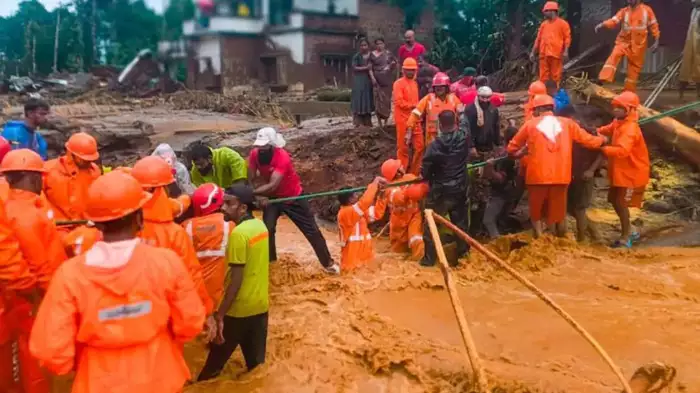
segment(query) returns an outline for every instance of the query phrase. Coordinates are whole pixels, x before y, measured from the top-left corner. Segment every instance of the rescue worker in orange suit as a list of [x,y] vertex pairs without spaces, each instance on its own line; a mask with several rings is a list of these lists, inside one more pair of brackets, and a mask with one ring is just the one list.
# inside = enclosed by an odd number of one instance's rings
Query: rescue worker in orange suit
[[38,285],[42,290],[46,290],[54,272],[67,258],[58,230],[53,220],[53,215],[45,199],[40,196],[43,186],[44,162],[38,154],[28,149],[13,150],[5,156],[0,165],[0,171],[5,177],[10,187],[8,198],[5,204],[8,221],[16,236],[19,241],[24,258],[29,264],[37,279]]
[[376,177],[359,199],[356,193],[339,194],[338,199],[341,205],[337,218],[341,248],[341,271],[352,271],[365,265],[374,258],[372,239],[368,224],[382,218],[385,210],[385,205],[380,198],[387,181],[383,178]]
[[[420,167],[424,150],[424,145],[423,134],[420,125],[414,126],[412,134],[407,133],[408,128],[407,123],[413,110],[419,102],[419,90],[418,85],[415,79],[418,66],[416,60],[412,58],[407,58],[403,64],[403,77],[394,82],[393,91],[394,113],[394,117],[396,125],[397,157],[405,168],[409,168],[410,172],[414,174],[420,173]],[[407,137],[411,139],[411,145],[413,149],[412,158],[409,153],[409,146],[406,141]]]
[[[0,392],[39,393],[48,393],[50,389],[50,384],[40,367],[38,361],[32,357],[29,351],[29,338],[34,320],[33,311],[39,302],[41,292],[37,285],[36,276],[22,252],[15,230],[10,223],[7,217],[4,203],[0,203]],[[6,153],[0,147],[0,156]]]
[[[426,128],[425,145],[426,147],[439,135],[439,128],[438,115],[445,110],[449,110],[455,113],[457,117],[457,121],[459,124],[464,111],[464,106],[456,95],[449,92],[450,80],[446,73],[439,72],[434,76],[432,86],[433,92],[423,98],[412,112],[407,123],[407,136],[413,134],[413,130],[420,124],[421,117],[424,116],[426,120]],[[406,144],[411,146],[411,141],[407,137]]]
[[655,40],[650,49],[655,53],[659,46],[660,31],[659,25],[654,12],[651,7],[642,3],[642,0],[627,0],[628,6],[618,11],[616,15],[596,26],[595,31],[597,32],[602,28],[612,29],[621,24],[621,30],[617,37],[613,51],[603,67],[599,75],[599,81],[613,83],[618,65],[623,57],[627,58],[628,68],[624,86],[625,90],[635,92],[638,79],[644,64],[646,50],[648,45],[648,32],[650,31]]
[[611,185],[608,196],[608,201],[612,203],[621,223],[621,234],[620,239],[613,243],[613,247],[619,247],[630,248],[635,241],[639,240],[640,234],[632,229],[629,207],[641,208],[645,190],[648,184],[650,175],[650,162],[648,150],[642,133],[638,123],[637,109],[640,104],[639,98],[634,92],[624,92],[613,99],[612,104],[615,118],[611,124],[598,129],[598,133],[611,137],[611,144],[601,149],[608,159],[608,171]]
[[32,355],[52,373],[63,375],[76,371],[71,393],[116,392],[143,393],[175,393],[181,391],[191,374],[183,356],[183,343],[193,339],[202,329],[205,319],[205,311],[192,280],[180,258],[170,250],[147,245],[137,238],[143,223],[142,208],[151,198],[133,177],[119,172],[110,172],[96,180],[89,188],[86,198],[85,217],[96,223],[104,238],[83,255],[70,259],[59,268],[38,311],[29,346]]
[[66,151],[65,155],[47,162],[45,167],[47,172],[44,184],[44,192],[54,211],[56,220],[81,220],[85,219],[84,213],[87,190],[92,183],[101,173],[101,168],[94,163],[99,159],[97,143],[95,139],[87,133],[79,132],[71,136],[65,144]]
[[[9,185],[4,178],[0,177],[0,203],[4,203],[7,199],[9,192]],[[11,151],[12,147],[10,143],[4,138],[0,136],[0,163],[5,155]]]
[[[399,253],[403,253],[410,249],[412,259],[419,261],[424,255],[424,251],[422,214],[419,203],[427,193],[427,184],[423,183],[414,184],[391,188],[385,192],[386,204],[391,208],[390,223],[390,233],[391,251]],[[382,164],[381,171],[382,177],[391,182],[405,182],[417,179],[414,174],[406,174],[403,166],[398,159],[389,159]]]
[[541,81],[554,80],[558,86],[561,81],[563,72],[563,61],[567,60],[569,56],[569,48],[571,44],[571,29],[569,23],[565,20],[559,17],[559,7],[557,1],[547,1],[544,6],[543,11],[545,19],[540,26],[537,37],[530,56],[533,63],[539,53],[539,78]]
[[169,185],[176,181],[170,167],[165,160],[157,156],[147,156],[136,162],[131,171],[131,175],[138,180],[144,190],[152,193],[152,197],[143,207],[144,222],[139,236],[148,244],[159,247],[167,248],[175,252],[185,263],[209,316],[214,307],[203,280],[202,268],[196,256],[196,252],[192,243],[184,228],[175,223],[167,191]]
[[556,234],[561,237],[566,236],[567,189],[571,179],[572,150],[574,141],[589,149],[597,149],[607,142],[606,137],[590,135],[571,119],[553,116],[554,100],[550,95],[537,95],[533,101],[535,118],[525,123],[509,143],[507,149],[510,156],[517,156],[523,147],[528,146],[529,163],[527,167],[526,182],[529,195],[529,210],[535,238],[539,238],[543,232],[542,220],[545,216],[547,224],[556,226]]
[[231,231],[235,228],[235,222],[225,220],[224,214],[220,210],[224,202],[224,190],[213,183],[207,183],[197,187],[192,196],[195,217],[182,223],[195,248],[197,257],[201,265],[204,283],[212,300],[214,305],[218,305],[223,295],[227,264],[225,257]]

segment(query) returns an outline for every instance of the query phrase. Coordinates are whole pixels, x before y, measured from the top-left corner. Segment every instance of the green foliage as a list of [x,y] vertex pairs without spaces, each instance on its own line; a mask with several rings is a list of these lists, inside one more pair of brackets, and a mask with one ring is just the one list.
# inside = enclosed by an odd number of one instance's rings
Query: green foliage
[[[105,63],[121,66],[127,64],[141,49],[148,48],[155,50],[164,28],[164,19],[146,6],[143,0],[96,0],[97,12],[95,16],[97,41],[97,59],[92,59],[93,51],[92,27],[93,17],[93,0],[74,0],[68,5],[49,12],[38,0],[22,0],[15,14],[5,18],[0,18],[0,62],[4,63],[0,68],[14,74],[26,75],[33,73],[33,61],[36,61],[36,72],[41,75],[49,74],[53,68],[57,20],[60,12],[60,22],[57,67],[59,71],[75,72],[89,69],[92,64]],[[179,0],[184,4],[192,0]],[[171,20],[174,24],[177,18],[172,17]]]
[[165,30],[164,38],[167,40],[176,40],[180,38],[182,34],[182,26],[184,21],[192,19],[195,17],[195,6],[192,0],[171,0],[169,6],[164,12]]

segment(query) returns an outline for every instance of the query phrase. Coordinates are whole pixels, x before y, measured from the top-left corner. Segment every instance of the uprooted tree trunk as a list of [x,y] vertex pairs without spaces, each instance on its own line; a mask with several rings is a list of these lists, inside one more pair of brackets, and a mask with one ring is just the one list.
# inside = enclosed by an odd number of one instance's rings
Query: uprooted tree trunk
[[[670,117],[665,117],[643,126],[646,135],[658,140],[662,146],[677,154],[689,163],[697,168],[700,168],[700,134],[693,129]],[[609,112],[612,111],[611,101],[617,95],[611,91],[586,80],[572,77],[566,81],[571,90],[578,92],[592,104],[597,106]],[[641,119],[659,114],[660,113],[640,105],[638,112]]]

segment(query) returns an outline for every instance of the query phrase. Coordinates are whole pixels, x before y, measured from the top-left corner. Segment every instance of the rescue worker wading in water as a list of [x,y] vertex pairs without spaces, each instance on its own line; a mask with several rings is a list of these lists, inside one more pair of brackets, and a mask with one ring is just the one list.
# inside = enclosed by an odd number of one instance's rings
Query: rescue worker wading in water
[[[427,195],[428,187],[426,183],[419,183],[397,187],[392,187],[385,192],[386,203],[391,208],[390,223],[390,236],[391,248],[393,252],[403,253],[410,249],[411,258],[417,261],[421,260],[424,255],[422,212],[419,203]],[[411,181],[417,179],[415,175],[407,174],[400,161],[395,159],[389,159],[382,164],[381,171],[383,177],[392,183]]]
[[[449,214],[449,220],[466,233],[468,229],[467,189],[468,185],[467,164],[470,150],[472,149],[468,123],[464,117],[461,123],[462,127],[458,127],[456,114],[451,110],[444,110],[438,117],[441,131],[440,135],[428,147],[423,161],[422,178],[428,182],[430,189],[425,208],[432,209],[439,215]],[[425,256],[420,262],[422,266],[434,266],[436,261],[436,250],[428,225],[424,223],[423,237],[425,244]],[[457,256],[461,257],[468,253],[469,247],[467,243],[457,238]]]
[[627,0],[628,6],[618,11],[616,15],[596,26],[594,31],[598,32],[601,28],[612,29],[621,24],[621,29],[616,40],[614,49],[599,74],[599,81],[610,83],[614,81],[618,65],[623,57],[628,59],[628,68],[624,86],[626,90],[635,92],[638,79],[643,67],[648,43],[648,32],[650,31],[655,40],[650,48],[652,52],[656,52],[659,46],[660,32],[659,25],[652,8],[642,3],[642,0]]
[[425,146],[427,147],[439,134],[440,130],[439,126],[438,115],[444,111],[451,111],[455,114],[457,123],[459,123],[464,111],[464,106],[454,94],[449,92],[450,80],[446,73],[439,72],[434,76],[432,86],[433,92],[423,98],[412,112],[407,123],[406,145],[411,146],[412,138],[408,138],[413,134],[413,129],[418,126],[422,115],[426,120],[426,126]]
[[[23,253],[16,235],[16,231],[10,224],[6,215],[4,199],[0,205],[0,392],[46,393],[50,392],[50,384],[39,364],[38,360],[31,356],[29,349],[29,340],[34,320],[34,311],[39,302],[47,283],[37,284],[37,276],[34,272],[35,267],[30,265]],[[0,143],[0,162],[10,149],[9,143]],[[0,142],[7,142],[2,137]]]
[[139,241],[137,236],[143,224],[142,208],[150,198],[134,178],[116,170],[101,177],[89,187],[85,210],[86,218],[96,223],[104,238],[83,255],[71,259],[60,266],[39,309],[29,343],[31,353],[42,365],[55,374],[64,375],[75,372],[71,393],[117,392],[140,393],[178,393],[191,375],[183,355],[183,344],[201,332],[205,319],[205,311],[194,285],[180,258],[170,250],[150,246]]
[[386,207],[382,200],[381,195],[387,182],[383,177],[376,177],[359,198],[357,193],[338,194],[338,200],[341,206],[337,216],[341,249],[341,271],[348,272],[364,266],[374,258],[372,238],[368,225],[382,218]]
[[224,290],[223,286],[227,267],[225,257],[231,231],[235,228],[235,223],[226,219],[220,210],[224,202],[224,190],[212,183],[207,183],[197,188],[192,195],[192,200],[195,217],[182,223],[195,248],[197,257],[202,267],[203,280],[214,305],[219,304]]

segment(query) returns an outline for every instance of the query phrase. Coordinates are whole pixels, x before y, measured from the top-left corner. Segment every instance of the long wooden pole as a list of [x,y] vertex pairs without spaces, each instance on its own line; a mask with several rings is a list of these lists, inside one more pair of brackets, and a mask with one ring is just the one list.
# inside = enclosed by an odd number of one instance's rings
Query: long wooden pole
[[436,216],[430,208],[424,211],[431,235],[434,241],[439,263],[457,320],[470,364],[472,369],[480,392],[485,393],[489,392],[487,379],[472,337],[466,317],[458,294],[456,285],[451,275],[438,230],[433,217]]
[[514,278],[526,287],[553,309],[563,318],[582,336],[589,342],[600,355],[610,368],[621,383],[626,393],[632,393],[630,386],[621,371],[604,349],[585,329],[547,295],[539,289],[530,281],[519,273],[500,258],[449,221],[441,216],[431,212],[431,216],[450,229],[456,234],[467,242],[474,248],[486,256],[490,260],[498,265],[505,270]]

